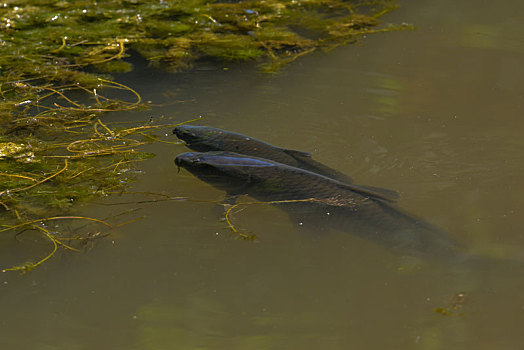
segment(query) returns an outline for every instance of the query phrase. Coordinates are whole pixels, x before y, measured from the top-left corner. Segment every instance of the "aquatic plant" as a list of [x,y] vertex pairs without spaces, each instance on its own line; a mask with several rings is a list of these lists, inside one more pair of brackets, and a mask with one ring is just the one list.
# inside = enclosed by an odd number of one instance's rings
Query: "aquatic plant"
[[[87,0],[65,1],[43,0],[6,0],[0,10],[0,29],[2,33],[2,68],[17,67],[17,72],[23,71],[27,75],[49,75],[65,81],[79,81],[83,86],[96,84],[92,75],[78,72],[70,73],[73,67],[92,65],[105,72],[125,72],[131,69],[130,63],[120,60],[128,55],[127,49],[133,49],[154,64],[163,66],[173,70],[185,69],[202,59],[241,60],[266,58],[265,69],[274,69],[304,54],[319,49],[326,49],[357,40],[364,34],[402,29],[407,25],[379,25],[379,18],[396,7],[395,2],[386,0],[366,1],[319,0],[255,0],[231,1],[187,0],[183,1],[133,0]],[[65,71],[69,73],[64,76],[57,76]]]
[[[328,50],[343,44],[356,41],[367,33],[404,29],[410,26],[379,24],[380,17],[396,7],[393,1],[292,0],[236,1],[184,0],[73,0],[67,1],[45,0],[5,0],[0,7],[0,207],[3,222],[0,232],[35,229],[53,244],[52,253],[35,263],[27,263],[12,269],[27,271],[49,258],[61,246],[67,249],[75,249],[62,241],[65,237],[58,231],[51,231],[42,224],[67,212],[74,204],[119,191],[134,178],[134,163],[154,156],[140,151],[139,146],[157,140],[152,134],[155,130],[174,126],[147,122],[129,127],[103,122],[103,114],[107,112],[139,109],[148,107],[133,89],[113,81],[105,74],[129,72],[133,67],[126,59],[132,51],[146,58],[151,65],[173,71],[188,69],[204,60],[235,61],[256,60],[264,70],[272,72],[303,55],[318,50]],[[97,220],[88,218],[67,217],[67,220]]]

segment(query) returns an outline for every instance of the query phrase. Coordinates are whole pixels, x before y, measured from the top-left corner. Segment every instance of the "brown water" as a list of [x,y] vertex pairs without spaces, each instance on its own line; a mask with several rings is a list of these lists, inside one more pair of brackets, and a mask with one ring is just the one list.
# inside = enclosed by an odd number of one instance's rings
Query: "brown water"
[[[120,228],[82,254],[63,253],[29,275],[0,274],[0,349],[497,349],[524,349],[524,268],[513,265],[451,266],[448,262],[410,259],[376,244],[337,231],[319,236],[298,233],[284,213],[266,206],[251,206],[233,216],[236,225],[259,235],[256,243],[232,239],[216,204],[172,201],[111,206],[104,204],[133,200],[125,196],[84,208],[79,214],[101,217],[139,207],[133,215],[147,218]],[[168,121],[180,121],[203,115],[202,123],[243,133],[277,145],[313,152],[314,158],[351,175],[359,183],[396,189],[402,194],[399,206],[445,229],[471,249],[489,256],[524,260],[524,186],[521,180],[524,168],[524,25],[524,1],[451,1],[402,1],[402,7],[390,16],[391,21],[415,23],[418,30],[369,36],[361,46],[349,46],[303,58],[278,75],[268,76],[247,65],[173,75],[142,69],[121,78],[156,104],[178,99],[186,102],[136,114],[114,115],[107,119],[143,120],[164,115]],[[183,171],[177,174],[173,156],[186,150],[183,146],[159,143],[150,148],[158,157],[141,165],[144,174],[133,190],[220,201],[224,194]],[[465,300],[453,309],[457,293],[466,293]],[[169,129],[164,140],[175,141]],[[437,308],[448,309],[448,314],[436,313]]]

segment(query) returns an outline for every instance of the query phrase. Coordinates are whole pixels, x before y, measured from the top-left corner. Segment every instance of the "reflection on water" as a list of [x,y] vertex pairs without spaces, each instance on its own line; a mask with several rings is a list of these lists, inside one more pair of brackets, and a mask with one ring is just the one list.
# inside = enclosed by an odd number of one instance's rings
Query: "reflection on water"
[[[64,253],[39,270],[24,276],[0,274],[0,343],[7,349],[191,349],[388,348],[515,349],[524,344],[524,284],[522,268],[494,266],[464,267],[400,256],[374,243],[339,232],[302,235],[282,212],[269,206],[250,206],[234,214],[235,225],[259,235],[256,243],[233,239],[221,218],[222,209],[218,204],[183,201],[114,205],[106,204],[134,200],[124,195],[83,209],[82,214],[100,217],[134,208],[147,218],[116,230],[109,239],[101,240],[81,254]],[[240,132],[285,147],[313,152],[316,159],[351,175],[359,183],[396,189],[402,194],[399,206],[443,228],[473,250],[489,256],[524,260],[523,210],[524,186],[521,180],[524,167],[523,111],[524,89],[522,2],[508,0],[494,4],[450,1],[406,3],[392,16],[417,25],[416,32],[389,33],[371,38],[361,46],[352,46],[302,59],[280,75],[267,77],[248,66],[232,67],[228,70],[205,70],[173,76],[144,69],[121,78],[154,103],[185,101],[141,113],[115,114],[108,119],[142,120],[161,116],[178,121],[203,115],[206,124]],[[158,156],[142,166],[146,176],[132,189],[220,202],[224,194],[185,172],[177,173],[172,159],[186,149],[181,145],[159,144],[150,147]],[[456,311],[452,306],[455,295],[466,291],[467,297]],[[17,247],[16,241],[1,239],[0,244]],[[438,308],[451,310],[447,315],[433,311]],[[175,140],[168,129],[165,140]]]

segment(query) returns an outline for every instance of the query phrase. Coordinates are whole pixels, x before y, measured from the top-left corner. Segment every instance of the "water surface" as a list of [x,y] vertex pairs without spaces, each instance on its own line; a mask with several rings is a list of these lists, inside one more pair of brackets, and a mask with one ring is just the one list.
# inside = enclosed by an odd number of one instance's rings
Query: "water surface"
[[[139,199],[122,195],[82,208],[78,214],[102,217],[132,209],[147,218],[115,230],[112,235],[79,254],[63,253],[29,275],[0,274],[0,344],[7,349],[314,349],[382,348],[405,349],[521,349],[524,342],[524,269],[513,266],[477,267],[450,266],[448,262],[410,258],[373,243],[339,232],[303,236],[280,210],[257,204],[233,215],[236,226],[258,235],[257,243],[233,239],[222,220],[219,205],[194,201],[171,201],[110,206],[106,204]],[[357,183],[397,189],[401,194],[400,207],[445,229],[470,249],[488,256],[523,260],[524,150],[524,85],[524,2],[507,0],[495,3],[484,1],[404,1],[389,19],[417,24],[417,31],[372,35],[361,44],[305,57],[276,75],[265,75],[249,64],[228,66],[223,70],[212,66],[192,72],[172,75],[138,66],[136,72],[119,78],[156,104],[186,101],[153,108],[146,112],[109,115],[108,120],[142,121],[163,116],[169,123],[204,116],[201,123],[244,133],[276,145],[313,152],[314,158],[351,175]],[[181,145],[159,143],[149,147],[158,156],[140,165],[143,175],[133,189],[210,201],[221,201],[224,194],[183,171],[178,173],[172,159],[186,149]],[[466,293],[465,301],[453,309],[457,293]],[[170,130],[165,130],[165,141],[175,141]],[[448,309],[448,315],[434,311]]]

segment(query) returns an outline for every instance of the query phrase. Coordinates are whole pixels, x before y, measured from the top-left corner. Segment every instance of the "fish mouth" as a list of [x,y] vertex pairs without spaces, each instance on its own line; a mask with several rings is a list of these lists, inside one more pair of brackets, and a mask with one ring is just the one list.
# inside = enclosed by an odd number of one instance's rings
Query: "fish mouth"
[[198,138],[196,134],[192,131],[192,127],[188,125],[180,125],[182,126],[178,126],[173,130],[173,134],[175,134],[179,139],[183,141],[187,144],[189,144],[198,140]]
[[175,163],[179,168],[181,167],[185,167],[192,166],[198,163],[202,160],[196,154],[192,153],[183,153],[178,155],[175,158]]
[[178,126],[174,128],[172,132],[174,134],[178,137],[180,138],[180,136],[182,133],[182,131],[181,126]]

